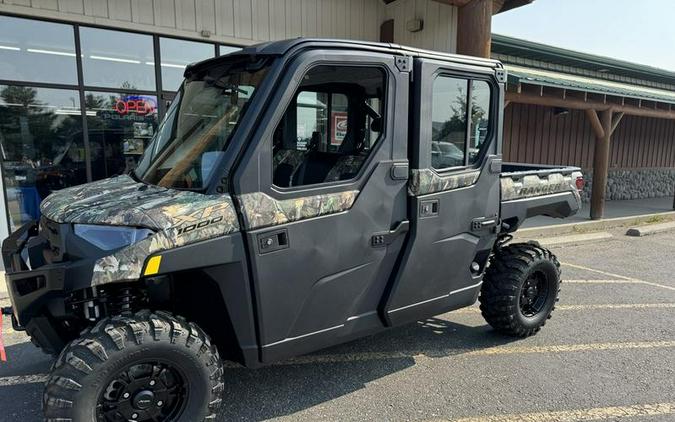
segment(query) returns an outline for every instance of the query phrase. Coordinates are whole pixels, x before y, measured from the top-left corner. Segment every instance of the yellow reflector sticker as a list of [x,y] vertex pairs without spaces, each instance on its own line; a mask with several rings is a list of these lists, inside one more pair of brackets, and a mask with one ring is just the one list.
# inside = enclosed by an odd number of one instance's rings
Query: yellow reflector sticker
[[145,268],[144,275],[147,276],[157,274],[159,271],[162,256],[152,256],[148,261]]

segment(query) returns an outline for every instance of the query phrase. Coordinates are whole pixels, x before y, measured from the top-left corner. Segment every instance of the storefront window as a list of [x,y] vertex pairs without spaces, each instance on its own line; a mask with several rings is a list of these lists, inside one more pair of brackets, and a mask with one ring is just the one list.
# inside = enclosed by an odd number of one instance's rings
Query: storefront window
[[10,17],[6,16],[0,16],[0,79],[49,83],[77,84],[76,57],[73,26],[69,25]]
[[81,124],[81,114],[79,100],[77,91],[0,85],[0,150],[2,157],[2,170],[12,231],[26,222],[40,217],[39,204],[52,191],[86,182],[86,167]]
[[152,36],[118,31],[81,27],[80,33],[83,67],[84,84],[90,86],[144,90],[156,90],[153,45]]
[[180,40],[168,38],[160,38],[161,73],[162,79],[162,88],[166,91],[175,91],[179,88],[183,78],[184,69],[188,64],[209,58],[215,56],[215,46],[211,44],[199,42]]
[[241,50],[241,48],[232,46],[224,45],[220,44],[222,45],[219,45],[219,55],[224,55],[237,51]]
[[95,180],[126,173],[135,168],[137,162],[155,131],[158,123],[157,104],[157,96],[121,94],[98,92],[85,92],[85,103],[92,168],[92,176]]

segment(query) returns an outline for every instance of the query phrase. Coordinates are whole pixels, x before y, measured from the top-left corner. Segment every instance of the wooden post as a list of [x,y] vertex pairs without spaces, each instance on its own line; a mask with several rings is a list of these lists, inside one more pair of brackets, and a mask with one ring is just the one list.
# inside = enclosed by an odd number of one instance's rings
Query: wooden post
[[473,0],[460,7],[458,13],[457,42],[457,46],[456,50],[458,54],[489,58],[491,49],[491,23],[493,8],[493,4],[492,0]]
[[594,159],[590,215],[592,220],[603,219],[608,175],[610,146],[612,130],[612,110],[606,110],[601,112],[599,119],[602,127],[602,137],[597,137],[595,142]]

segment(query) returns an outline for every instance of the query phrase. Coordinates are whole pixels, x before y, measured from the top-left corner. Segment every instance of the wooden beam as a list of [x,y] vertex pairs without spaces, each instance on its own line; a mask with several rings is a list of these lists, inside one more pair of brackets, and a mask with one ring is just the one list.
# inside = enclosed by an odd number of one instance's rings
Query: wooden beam
[[604,138],[605,134],[600,120],[596,111],[592,109],[586,109],[585,112],[595,134],[596,138]]
[[493,10],[492,9],[493,4],[492,0],[474,0],[459,8],[458,14],[457,35],[457,45],[456,49],[458,54],[487,58],[490,58],[491,42],[491,23]]
[[612,110],[603,110],[600,116],[600,120],[603,132],[603,137],[596,138],[594,153],[594,159],[590,215],[592,220],[603,219],[608,175],[610,146],[611,138],[612,114]]
[[669,119],[675,119],[675,110],[656,110],[638,107],[631,105],[605,104],[599,101],[575,99],[568,96],[564,99],[559,97],[543,96],[522,93],[510,92],[506,92],[506,99],[515,103],[538,105],[553,107],[558,107],[583,110],[592,109],[599,111],[610,110],[628,115]]
[[625,113],[623,112],[618,112],[613,116],[612,120],[611,129],[611,133],[612,135],[618,126]]

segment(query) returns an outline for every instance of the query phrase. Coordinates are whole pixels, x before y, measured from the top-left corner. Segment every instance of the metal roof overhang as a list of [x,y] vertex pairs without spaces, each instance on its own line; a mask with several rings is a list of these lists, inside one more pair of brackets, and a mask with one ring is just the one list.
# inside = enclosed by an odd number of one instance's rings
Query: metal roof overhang
[[652,101],[670,104],[675,104],[675,92],[671,91],[628,84],[550,71],[505,64],[509,83],[517,85],[524,84],[578,91],[620,97]]

